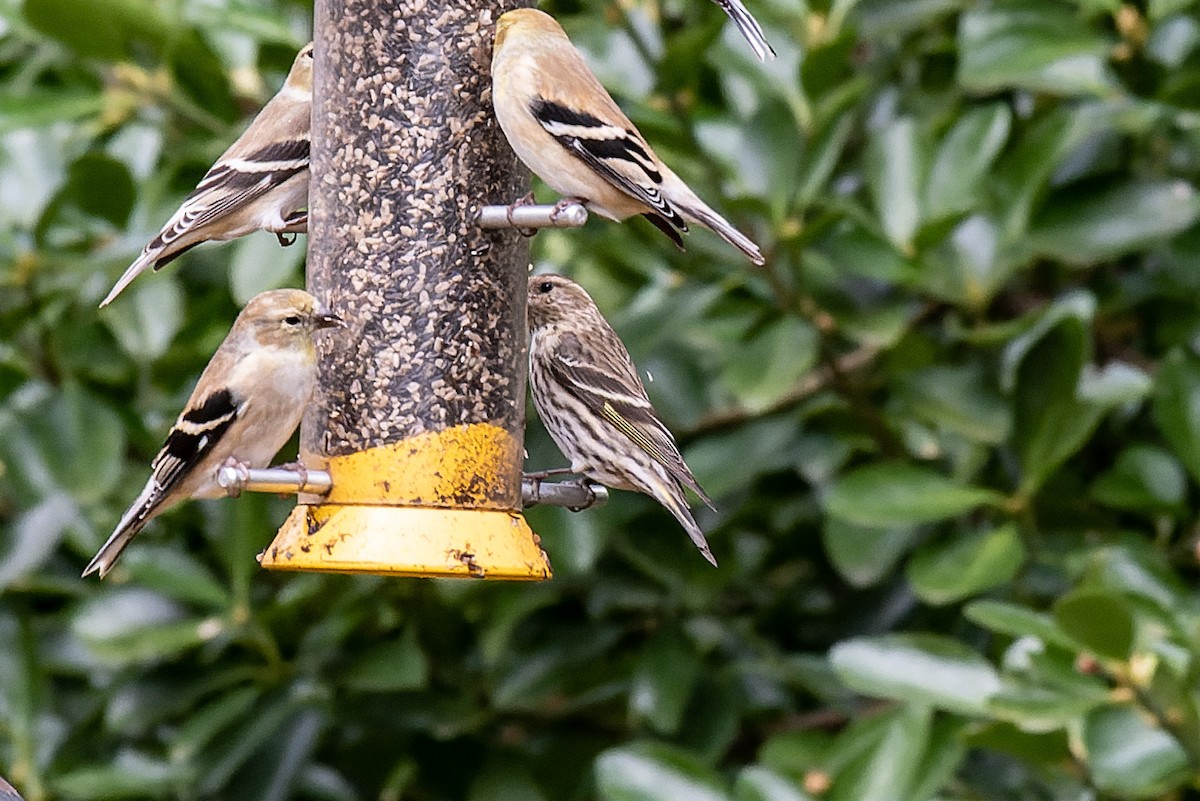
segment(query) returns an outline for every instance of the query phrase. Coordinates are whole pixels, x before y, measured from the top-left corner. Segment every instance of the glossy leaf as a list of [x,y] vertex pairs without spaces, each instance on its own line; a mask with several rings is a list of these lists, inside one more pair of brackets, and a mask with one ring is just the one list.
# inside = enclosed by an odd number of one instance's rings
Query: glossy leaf
[[1154,420],[1161,432],[1190,473],[1194,481],[1200,482],[1200,363],[1177,349],[1168,355],[1156,380],[1153,407]]
[[926,546],[917,551],[909,562],[906,573],[916,593],[927,602],[937,604],[951,603],[1008,582],[1017,573],[1025,558],[1025,550],[1015,526],[1006,525],[989,531],[983,531],[956,538],[949,542]]
[[1148,721],[1144,713],[1131,706],[1113,706],[1096,710],[1085,719],[1082,736],[1090,768],[1097,786],[1106,791],[1143,798],[1154,797],[1189,770],[1188,758],[1180,744],[1169,734]]
[[699,801],[724,801],[730,798],[716,773],[698,763],[686,753],[661,744],[645,743],[607,751],[600,755],[595,762],[595,779],[599,797],[605,801],[663,801],[685,797]]
[[961,84],[972,91],[990,92],[1010,87],[1066,94],[1104,92],[1113,85],[1106,63],[1109,44],[1105,38],[1082,27],[1069,6],[1017,0],[989,6],[976,7],[963,14],[959,22],[958,45],[961,54],[958,75]]
[[981,713],[987,698],[1000,689],[999,677],[990,664],[975,652],[951,639],[927,635],[886,635],[844,641],[830,651],[830,660],[839,677],[857,692],[874,696],[923,703],[964,714]]
[[1126,603],[1114,594],[1091,590],[1078,590],[1061,598],[1055,605],[1054,618],[1063,631],[1087,648],[1101,656],[1119,660],[1127,659],[1133,646],[1135,630],[1133,617]]
[[840,519],[863,526],[887,526],[929,522],[959,515],[979,506],[998,501],[996,493],[985,489],[962,485],[929,469],[900,463],[866,466],[847,474],[829,492],[824,502],[830,514]]
[[1049,255],[1069,263],[1085,265],[1098,261],[1117,257],[1167,238],[1188,228],[1200,217],[1200,193],[1189,183],[1182,181],[1135,182],[1101,191],[1069,192],[1053,198],[1031,228],[1029,246],[1039,254]]

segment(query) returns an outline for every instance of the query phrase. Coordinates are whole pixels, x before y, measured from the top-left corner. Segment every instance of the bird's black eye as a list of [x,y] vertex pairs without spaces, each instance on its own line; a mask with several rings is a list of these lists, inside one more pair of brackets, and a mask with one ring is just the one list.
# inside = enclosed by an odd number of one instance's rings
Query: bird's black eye
[[291,315],[284,318],[283,321],[286,325],[295,326],[300,325],[302,321],[301,317],[296,315]]
[[543,294],[549,293],[553,289],[553,285],[550,281],[546,281],[541,283],[538,287],[538,291]]

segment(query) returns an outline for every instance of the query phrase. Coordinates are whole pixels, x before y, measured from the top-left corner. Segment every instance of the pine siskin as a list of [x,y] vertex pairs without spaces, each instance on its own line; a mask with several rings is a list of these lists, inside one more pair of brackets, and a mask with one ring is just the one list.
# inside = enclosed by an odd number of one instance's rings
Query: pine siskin
[[571,460],[571,471],[609,487],[641,492],[655,498],[674,515],[710,564],[717,565],[704,535],[689,510],[683,487],[690,488],[709,508],[716,508],[683,460],[672,434],[656,415],[628,351],[584,289],[561,275],[531,276],[528,287],[529,372],[531,390],[538,414],[561,451]]

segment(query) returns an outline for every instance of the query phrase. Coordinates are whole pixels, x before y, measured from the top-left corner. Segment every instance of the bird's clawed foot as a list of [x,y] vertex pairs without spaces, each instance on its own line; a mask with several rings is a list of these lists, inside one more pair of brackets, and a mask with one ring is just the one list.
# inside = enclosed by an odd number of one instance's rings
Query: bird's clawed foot
[[528,481],[530,485],[530,494],[526,501],[526,507],[531,507],[541,503],[541,491],[542,483],[548,478],[552,476],[574,474],[570,467],[558,468],[535,472],[522,474],[523,483]]
[[558,218],[569,208],[577,205],[586,206],[586,202],[583,198],[573,197],[563,197],[556,202],[550,216],[551,222],[557,222]]
[[239,480],[238,484],[232,486],[227,491],[230,497],[238,497],[241,493],[241,489],[249,479],[249,471],[250,467],[248,463],[240,460],[233,456],[231,456],[222,463],[222,467],[234,469],[238,474]]
[[532,237],[537,233],[536,229],[526,228],[522,228],[516,225],[513,218],[513,212],[518,208],[522,206],[532,205],[534,202],[534,196],[532,190],[506,207],[506,219],[510,226],[522,236],[527,237]]
[[[303,491],[304,487],[308,484],[309,479],[308,470],[299,460],[279,465],[278,468],[283,469],[296,473],[300,476],[300,491]],[[281,497],[287,497],[287,494],[281,494]]]
[[[274,232],[281,246],[288,247],[295,243],[298,234],[308,232],[308,210],[294,212],[283,221],[283,227]],[[290,239],[286,238],[288,234],[292,235]]]
[[571,507],[567,507],[569,511],[576,513],[587,509],[595,505],[597,501],[597,497],[593,488],[597,483],[585,478],[581,483],[583,487],[588,493],[588,500],[586,504],[579,506]]

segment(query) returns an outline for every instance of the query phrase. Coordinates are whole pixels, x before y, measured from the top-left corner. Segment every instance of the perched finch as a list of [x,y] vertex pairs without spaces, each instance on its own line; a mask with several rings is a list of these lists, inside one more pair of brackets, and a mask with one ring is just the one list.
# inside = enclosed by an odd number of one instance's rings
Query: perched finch
[[583,288],[560,275],[531,276],[528,285],[529,374],[533,399],[539,415],[560,450],[571,460],[571,471],[612,488],[637,491],[652,496],[677,518],[706,560],[717,565],[705,537],[689,510],[683,487],[690,488],[709,508],[716,509],[685,463],[671,433],[657,416],[626,348]]
[[530,169],[568,201],[574,198],[604,217],[618,221],[641,213],[682,248],[688,220],[704,225],[744,253],[755,265],[764,263],[758,247],[700,199],[677,175],[664,165],[587,66],[555,19],[537,9],[517,9],[503,14],[497,24],[492,63],[493,101],[497,119],[515,153]]
[[767,41],[760,25],[754,17],[740,0],[711,0],[717,5],[729,16],[756,54],[760,61],[765,61],[769,58],[774,58],[776,54]]
[[316,360],[312,334],[317,330],[343,324],[340,318],[319,308],[315,298],[302,290],[284,289],[260,293],[247,304],[207,366],[152,465],[152,476],[104,545],[84,570],[84,577],[98,571],[102,579],[134,536],[153,518],[187,498],[213,498],[226,494],[216,483],[216,470],[225,463],[255,468],[265,467],[298,426],[316,384]]
[[262,229],[275,233],[285,245],[284,233],[307,233],[307,222],[313,59],[313,46],[311,42],[298,53],[283,86],[236,141],[220,157],[161,230],[123,274],[100,305],[106,306],[146,268],[159,269],[198,244],[212,240],[231,240]]

